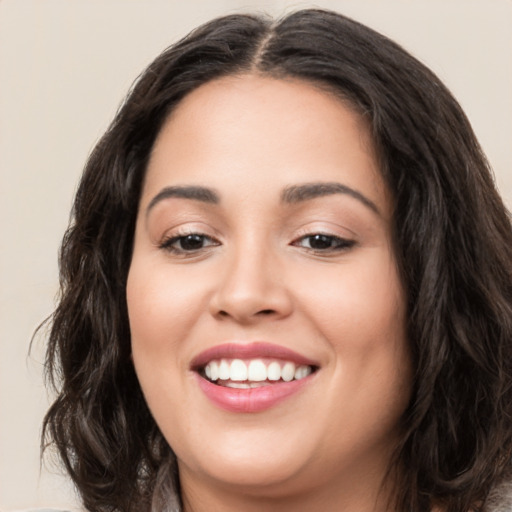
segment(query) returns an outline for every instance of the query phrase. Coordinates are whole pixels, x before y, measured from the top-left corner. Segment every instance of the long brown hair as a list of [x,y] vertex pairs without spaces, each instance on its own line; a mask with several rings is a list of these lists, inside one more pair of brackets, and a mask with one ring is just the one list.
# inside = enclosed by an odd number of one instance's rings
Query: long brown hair
[[403,512],[428,512],[435,503],[450,512],[484,509],[489,489],[511,473],[512,433],[512,237],[510,217],[496,190],[489,167],[465,115],[451,94],[433,73],[389,39],[346,17],[328,11],[304,10],[274,22],[262,16],[234,15],[213,20],[162,53],[141,75],[111,125],[90,156],[75,199],[72,222],[64,238],[60,255],[61,299],[52,318],[46,364],[48,376],[59,394],[45,417],[43,444],[55,444],[89,511],[164,511],[179,507],[179,482],[174,454],[161,435],[144,401],[130,358],[130,335],[125,294],[138,203],[148,158],[163,121],[184,96],[202,84],[225,75],[252,72],[274,77],[295,77],[327,88],[350,102],[368,120],[379,155],[382,173],[394,198],[393,226],[395,250],[408,300],[408,334],[415,370],[412,399],[402,419],[402,440],[392,467],[403,467],[396,495],[396,510]]

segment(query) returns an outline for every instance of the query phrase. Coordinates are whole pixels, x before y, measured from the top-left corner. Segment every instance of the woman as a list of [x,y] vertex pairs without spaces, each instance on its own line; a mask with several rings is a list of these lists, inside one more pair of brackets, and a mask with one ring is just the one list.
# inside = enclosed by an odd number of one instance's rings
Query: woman
[[45,419],[45,443],[55,444],[89,511],[246,510],[444,511],[497,510],[497,489],[510,478],[512,437],[512,257],[511,223],[467,119],[449,92],[430,71],[388,39],[345,17],[326,11],[306,10],[276,22],[255,16],[227,16],[205,25],[162,54],[144,72],[87,163],[61,253],[62,297],[53,318],[47,360],[48,373],[60,392]]

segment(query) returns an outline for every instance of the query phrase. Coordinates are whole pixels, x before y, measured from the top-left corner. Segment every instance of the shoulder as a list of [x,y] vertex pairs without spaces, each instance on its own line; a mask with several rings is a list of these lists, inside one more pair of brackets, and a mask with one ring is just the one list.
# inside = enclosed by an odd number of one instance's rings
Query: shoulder
[[490,494],[487,501],[486,506],[486,511],[491,512],[512,512],[512,481],[506,481],[495,487]]

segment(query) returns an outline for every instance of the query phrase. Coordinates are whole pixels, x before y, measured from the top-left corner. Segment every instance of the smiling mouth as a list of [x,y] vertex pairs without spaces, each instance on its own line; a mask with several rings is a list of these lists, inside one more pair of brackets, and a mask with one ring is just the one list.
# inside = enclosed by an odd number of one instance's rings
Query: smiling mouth
[[198,369],[199,374],[207,380],[219,386],[240,389],[250,389],[301,380],[309,376],[318,369],[315,365],[297,364],[291,361],[271,359],[267,358],[243,359],[231,359],[223,358],[212,360],[202,367]]
[[199,388],[203,393],[215,406],[232,413],[260,413],[276,406],[284,401],[301,394],[316,381],[315,376],[320,368],[319,363],[286,347],[266,342],[252,342],[250,343],[227,343],[214,346],[200,353],[191,361],[190,368],[196,377]]

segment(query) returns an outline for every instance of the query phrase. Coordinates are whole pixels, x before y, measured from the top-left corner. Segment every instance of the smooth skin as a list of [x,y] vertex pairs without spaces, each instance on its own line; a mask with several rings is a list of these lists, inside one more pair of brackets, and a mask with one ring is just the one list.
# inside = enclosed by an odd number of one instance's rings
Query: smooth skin
[[[392,202],[380,174],[368,129],[362,117],[338,98],[303,81],[274,79],[250,74],[223,78],[207,83],[186,96],[165,123],[153,149],[140,201],[127,294],[135,369],[152,414],[177,456],[185,511],[309,511],[380,512],[388,510],[390,482],[382,483],[399,435],[398,424],[410,397],[412,367],[405,332],[405,298],[396,265],[391,239]],[[203,350],[228,342],[246,343],[263,341],[287,347],[317,362],[319,369],[301,390],[274,407],[258,413],[237,413],[221,409],[204,395],[189,364]],[[164,193],[171,187],[204,191],[186,198]],[[312,184],[331,184],[327,187],[306,187],[307,193],[291,198],[295,189]]]

